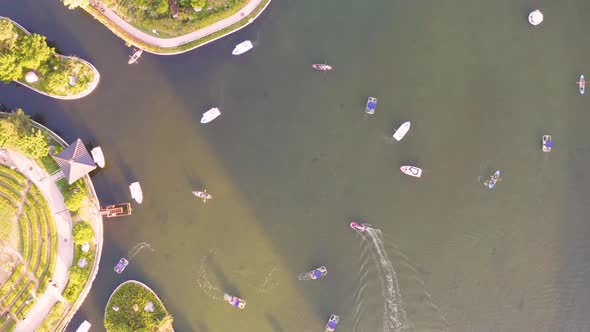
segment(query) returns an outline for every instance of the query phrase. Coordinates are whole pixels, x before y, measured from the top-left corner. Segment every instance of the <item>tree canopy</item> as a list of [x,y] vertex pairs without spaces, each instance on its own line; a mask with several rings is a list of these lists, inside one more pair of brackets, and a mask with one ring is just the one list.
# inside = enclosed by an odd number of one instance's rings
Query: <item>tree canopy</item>
[[0,120],[0,146],[4,146],[13,148],[33,159],[37,159],[48,154],[48,146],[47,139],[42,131],[39,130],[32,127],[29,117],[20,109],[15,112],[10,114],[9,118]]
[[36,70],[51,59],[55,53],[54,49],[48,46],[45,37],[37,34],[27,35],[20,35],[16,34],[14,25],[9,21],[5,19],[0,19],[0,81],[8,82],[20,79],[23,77],[25,70]]
[[63,4],[69,8],[70,9],[75,9],[79,7],[82,7],[88,4],[89,3],[88,0],[62,0]]

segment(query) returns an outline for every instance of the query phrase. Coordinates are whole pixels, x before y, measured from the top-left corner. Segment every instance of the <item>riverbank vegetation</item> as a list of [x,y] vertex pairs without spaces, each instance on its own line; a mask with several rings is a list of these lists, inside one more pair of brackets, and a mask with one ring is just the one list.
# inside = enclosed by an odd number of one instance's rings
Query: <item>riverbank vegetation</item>
[[164,306],[153,291],[146,286],[136,281],[127,281],[120,285],[112,294],[105,309],[104,324],[107,332],[141,331],[150,332],[169,332],[173,331],[173,319]]
[[[79,221],[74,224],[73,229],[74,253],[73,265],[69,270],[69,280],[63,295],[68,302],[73,303],[80,295],[90,275],[91,267],[94,261],[95,255],[94,232],[91,225],[87,222],[83,221]],[[85,244],[89,244],[86,251],[82,250]]]
[[54,97],[66,97],[79,95],[94,87],[97,76],[94,71],[86,62],[74,57],[68,57],[57,54],[54,48],[48,46],[45,37],[38,34],[30,34],[22,28],[8,19],[0,17],[0,80],[6,83],[14,81],[45,93]]
[[[248,0],[175,0],[171,1],[165,0],[102,0],[101,4],[105,5],[126,21],[135,27],[149,34],[164,38],[180,36],[210,25],[234,14],[247,4]],[[92,1],[80,0],[61,0],[70,8],[89,6]],[[152,33],[155,28],[157,34]]]

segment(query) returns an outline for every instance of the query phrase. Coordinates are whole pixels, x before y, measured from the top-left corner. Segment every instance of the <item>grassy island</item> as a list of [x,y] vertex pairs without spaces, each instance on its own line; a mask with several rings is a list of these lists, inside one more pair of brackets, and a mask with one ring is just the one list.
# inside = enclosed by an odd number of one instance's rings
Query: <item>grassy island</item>
[[137,281],[131,280],[123,283],[117,287],[110,297],[105,309],[104,324],[107,332],[124,332],[128,331],[157,332],[173,332],[173,319],[155,293],[147,286]]
[[[55,181],[49,174],[58,174],[59,167],[51,157],[48,151],[61,151],[65,143],[51,131],[30,119],[21,109],[10,113],[0,113],[0,217],[3,221],[0,225],[0,305],[9,312],[0,316],[0,331],[11,331],[19,324],[28,324],[32,319],[25,320],[27,314],[44,317],[44,321],[36,319],[36,326],[25,325],[27,329],[43,332],[61,330],[79,306],[90,287],[98,263],[96,258],[101,248],[95,229],[96,225],[82,220],[93,220],[90,211],[92,187],[87,178],[69,185],[60,180]],[[51,207],[46,198],[51,192],[61,192],[62,202],[56,202],[55,194]],[[63,264],[56,266],[57,256],[63,261],[68,256],[72,261],[72,267]],[[66,245],[58,244],[58,235],[65,240]],[[56,293],[54,289],[63,289],[62,294]],[[42,297],[49,297],[49,300],[38,301]],[[53,218],[60,218],[59,226]],[[70,211],[67,215],[63,213],[66,208]]]
[[54,48],[49,47],[44,36],[30,33],[21,26],[7,18],[0,17],[0,80],[6,83],[13,81],[17,82],[38,92],[54,98],[63,99],[75,99],[84,97],[91,92],[97,86],[100,76],[95,68],[89,63],[76,57],[57,54]]

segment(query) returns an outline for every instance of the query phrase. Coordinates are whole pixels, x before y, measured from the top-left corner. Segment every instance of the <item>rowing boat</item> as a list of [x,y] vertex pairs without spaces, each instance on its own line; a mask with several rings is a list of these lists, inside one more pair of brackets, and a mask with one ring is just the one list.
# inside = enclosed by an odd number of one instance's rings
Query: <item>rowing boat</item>
[[327,71],[332,70],[332,66],[325,64],[313,64],[312,67],[317,70],[320,71]]
[[128,62],[128,64],[131,64],[136,63],[141,56],[143,52],[143,50],[139,49],[134,54],[130,56],[130,58]]
[[581,74],[578,82],[577,82],[579,89],[580,94],[582,94],[582,96],[585,92],[585,79],[583,74]]
[[230,295],[228,294],[224,294],[224,300],[229,303],[235,308],[244,309],[246,305],[246,301],[235,296]]
[[200,198],[205,202],[209,199],[212,199],[213,197],[210,193],[209,194],[205,188],[203,191],[195,191],[191,192],[194,193],[192,194]]
[[332,313],[327,324],[326,325],[325,332],[331,332],[335,331],[336,328],[339,321],[339,316]]

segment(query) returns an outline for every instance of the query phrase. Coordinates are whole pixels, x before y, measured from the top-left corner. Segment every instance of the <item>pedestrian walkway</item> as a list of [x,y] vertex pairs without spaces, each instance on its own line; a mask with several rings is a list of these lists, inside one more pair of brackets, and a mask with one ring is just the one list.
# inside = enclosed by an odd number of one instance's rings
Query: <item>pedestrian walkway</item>
[[[163,48],[174,48],[202,38],[226,28],[238,22],[253,12],[263,0],[250,0],[240,11],[224,19],[218,21],[208,26],[184,35],[172,38],[161,38],[150,35],[132,26],[106,6],[99,1],[92,2],[95,7],[100,8],[101,13],[113,23],[126,32],[136,38],[151,45]],[[252,19],[247,23],[250,23],[254,20]]]
[[25,175],[32,183],[36,185],[46,198],[56,226],[58,242],[57,247],[57,258],[55,268],[51,277],[54,287],[48,287],[45,292],[37,297],[36,303],[26,317],[16,325],[15,332],[27,332],[34,331],[41,325],[51,309],[58,301],[63,300],[61,296],[68,282],[68,270],[72,263],[73,259],[74,245],[72,237],[72,221],[70,213],[57,213],[66,209],[62,194],[57,186],[50,176],[34,162],[26,157],[14,151],[8,149],[0,151],[0,162],[5,165],[14,169]]

